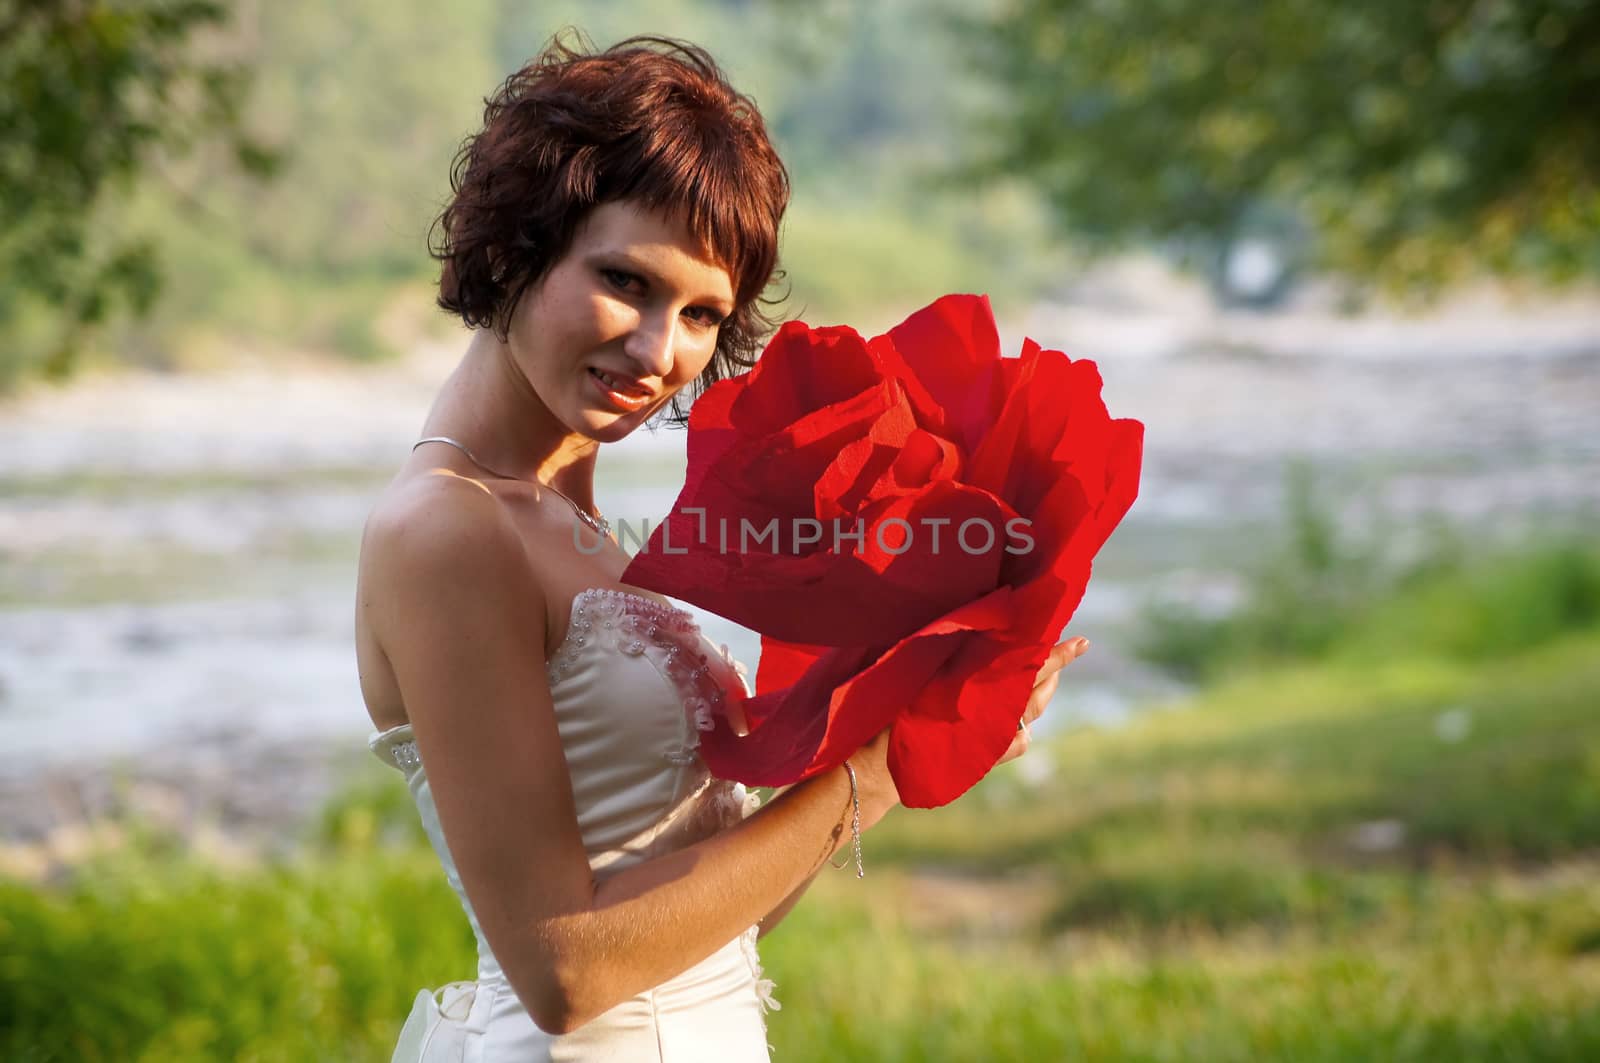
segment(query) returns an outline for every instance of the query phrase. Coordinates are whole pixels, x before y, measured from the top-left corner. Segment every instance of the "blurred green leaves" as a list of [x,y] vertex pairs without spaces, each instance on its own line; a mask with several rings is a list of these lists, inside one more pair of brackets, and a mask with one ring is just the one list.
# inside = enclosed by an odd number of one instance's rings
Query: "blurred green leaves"
[[1195,250],[1225,247],[1264,203],[1292,210],[1317,230],[1320,264],[1402,289],[1423,290],[1481,271],[1560,282],[1600,270],[1600,7],[1588,0],[1436,0],[1414,3],[1212,0],[1007,0],[965,21],[980,66],[999,88],[978,173],[1027,177],[1046,191],[1067,231],[1103,248],[1155,239]]
[[139,313],[151,307],[161,277],[153,244],[124,234],[106,222],[105,200],[125,191],[158,154],[180,155],[206,137],[226,142],[238,168],[260,176],[272,172],[276,154],[247,136],[240,119],[247,74],[217,50],[196,47],[201,35],[225,22],[226,6],[212,0],[6,0],[0,6],[0,152],[0,382],[32,368],[60,377],[70,370],[84,329],[103,321],[118,304]]
[[[0,378],[69,371],[92,326],[153,305],[162,276],[171,281],[149,319],[100,334],[119,359],[170,364],[244,343],[376,358],[402,344],[416,314],[392,328],[395,307],[425,307],[425,230],[447,194],[448,158],[496,81],[570,21],[604,45],[633,32],[681,34],[708,46],[762,106],[796,179],[786,258],[796,314],[858,320],[959,287],[1032,300],[1069,261],[1049,218],[1089,249],[1152,241],[1207,256],[1254,239],[1286,250],[1292,272],[1312,232],[1322,265],[1423,291],[1481,268],[1540,281],[1600,272],[1600,127],[1587,104],[1600,96],[1600,6],[1586,0],[1440,0],[1404,5],[1102,0],[737,2],[468,0],[450,5],[274,0],[0,0]],[[958,188],[938,179],[955,170],[978,180]]]

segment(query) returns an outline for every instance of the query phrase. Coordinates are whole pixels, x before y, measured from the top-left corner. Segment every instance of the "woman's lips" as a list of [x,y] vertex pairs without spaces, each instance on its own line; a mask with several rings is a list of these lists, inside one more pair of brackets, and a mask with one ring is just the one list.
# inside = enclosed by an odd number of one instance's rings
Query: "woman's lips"
[[650,389],[627,378],[610,374],[590,366],[588,371],[601,395],[614,406],[625,411],[634,411],[648,405],[654,396]]

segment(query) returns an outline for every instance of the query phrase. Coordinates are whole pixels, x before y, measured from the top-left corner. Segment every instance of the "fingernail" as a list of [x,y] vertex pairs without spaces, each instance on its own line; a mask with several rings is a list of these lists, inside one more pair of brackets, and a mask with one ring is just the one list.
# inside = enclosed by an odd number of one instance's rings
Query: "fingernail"
[[1080,654],[1086,651],[1091,645],[1090,641],[1086,638],[1081,637],[1077,639],[1078,646],[1077,644],[1076,652]]

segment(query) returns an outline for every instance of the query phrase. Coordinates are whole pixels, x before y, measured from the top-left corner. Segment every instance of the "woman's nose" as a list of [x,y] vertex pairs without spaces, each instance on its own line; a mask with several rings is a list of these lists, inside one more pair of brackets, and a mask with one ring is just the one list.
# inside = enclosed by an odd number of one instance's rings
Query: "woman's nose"
[[674,346],[676,339],[676,317],[667,315],[642,315],[624,343],[624,352],[638,364],[643,375],[651,375],[665,379],[670,375],[674,362]]

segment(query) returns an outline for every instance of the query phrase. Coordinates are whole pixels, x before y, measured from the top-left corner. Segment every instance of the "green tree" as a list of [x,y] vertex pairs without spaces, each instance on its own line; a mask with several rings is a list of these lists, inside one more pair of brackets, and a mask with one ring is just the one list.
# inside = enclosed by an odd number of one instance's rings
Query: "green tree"
[[238,121],[246,74],[227,60],[202,58],[193,44],[197,33],[225,22],[226,7],[212,0],[0,0],[0,183],[0,383],[33,368],[58,376],[70,370],[84,332],[120,303],[138,312],[148,308],[159,290],[160,274],[154,246],[148,240],[124,236],[106,223],[105,200],[128,187],[157,153],[181,153],[202,137],[219,136],[229,144],[236,164],[256,174],[269,171],[274,157],[244,134]]
[[1477,270],[1561,280],[1600,273],[1600,5],[1591,0],[1427,0],[1411,3],[1288,0],[1004,0],[966,24],[980,66],[1001,88],[980,172],[1025,176],[1043,188],[1068,231],[1100,247],[1145,240],[1224,246],[1267,207],[1287,210],[1313,227],[1320,263],[1359,277],[1422,290]]
[[143,181],[121,220],[130,228],[159,235],[170,280],[153,315],[107,336],[120,358],[170,364],[222,354],[241,343],[261,349],[329,352],[364,359],[392,354],[399,341],[383,331],[388,308],[405,304],[426,314],[427,298],[406,296],[406,289],[434,274],[425,248],[429,225],[449,194],[450,161],[458,143],[478,125],[483,99],[505,73],[491,59],[497,39],[491,0],[456,0],[448,5],[367,0],[232,0],[226,46],[248,63],[253,75],[243,123],[254,133],[285,147],[276,179],[265,184],[238,173],[216,149],[202,150],[163,167],[162,181]]

